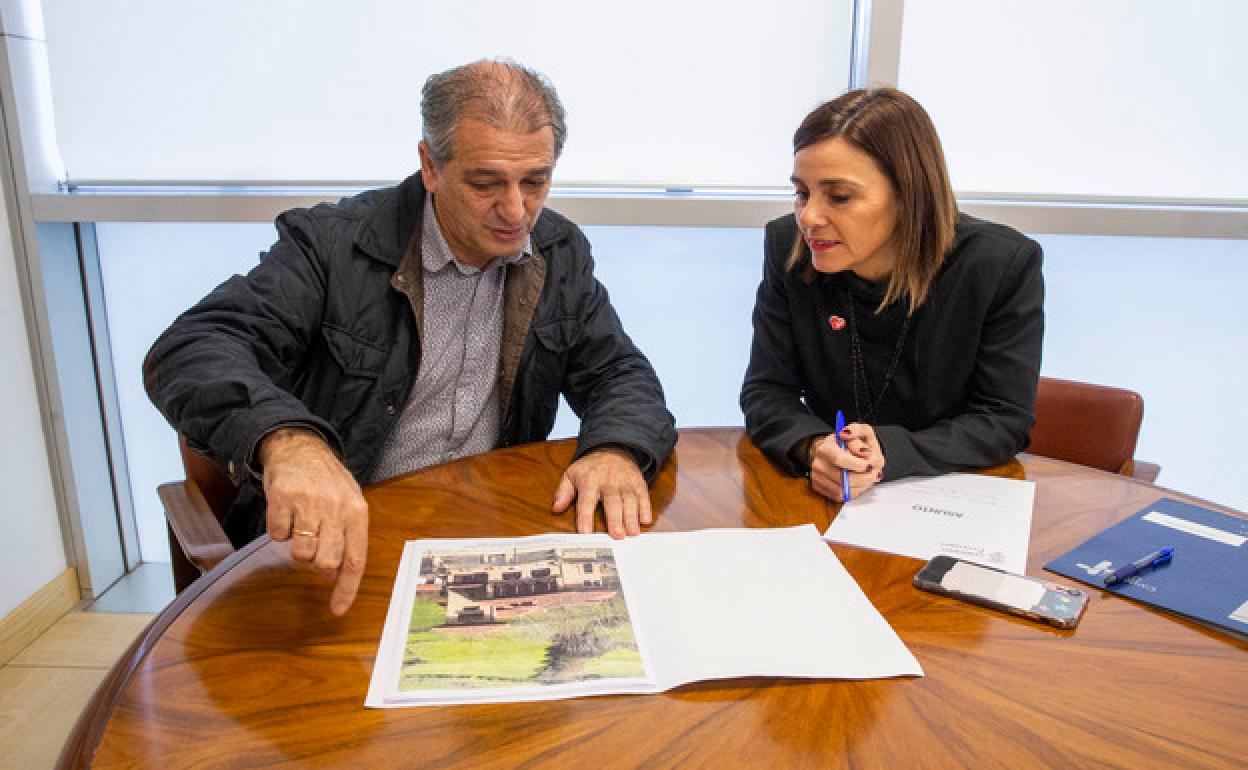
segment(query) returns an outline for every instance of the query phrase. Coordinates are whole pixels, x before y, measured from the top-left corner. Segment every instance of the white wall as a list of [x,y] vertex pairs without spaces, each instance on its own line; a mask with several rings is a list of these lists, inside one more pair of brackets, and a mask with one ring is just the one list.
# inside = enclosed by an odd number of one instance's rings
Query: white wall
[[4,502],[0,509],[0,617],[6,615],[64,570],[66,563],[42,424],[19,285],[6,200],[0,199],[0,437],[0,489],[5,489]]

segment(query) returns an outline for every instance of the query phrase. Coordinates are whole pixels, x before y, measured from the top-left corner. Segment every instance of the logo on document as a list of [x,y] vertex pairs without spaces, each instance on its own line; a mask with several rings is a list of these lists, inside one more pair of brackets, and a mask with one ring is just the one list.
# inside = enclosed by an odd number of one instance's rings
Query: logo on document
[[1108,560],[1104,560],[1091,566],[1081,563],[1076,563],[1076,566],[1086,571],[1088,575],[1094,577],[1112,571],[1113,562]]

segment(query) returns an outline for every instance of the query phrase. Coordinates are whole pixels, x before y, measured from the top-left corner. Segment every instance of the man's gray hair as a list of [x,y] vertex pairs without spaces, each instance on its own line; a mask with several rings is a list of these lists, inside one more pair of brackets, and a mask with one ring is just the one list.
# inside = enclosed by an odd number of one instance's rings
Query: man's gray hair
[[466,115],[501,129],[528,134],[550,125],[554,135],[554,158],[559,158],[566,136],[565,112],[553,86],[542,74],[507,59],[477,61],[430,76],[423,86],[421,108],[424,140],[436,165],[441,166],[451,159],[453,134],[460,120]]

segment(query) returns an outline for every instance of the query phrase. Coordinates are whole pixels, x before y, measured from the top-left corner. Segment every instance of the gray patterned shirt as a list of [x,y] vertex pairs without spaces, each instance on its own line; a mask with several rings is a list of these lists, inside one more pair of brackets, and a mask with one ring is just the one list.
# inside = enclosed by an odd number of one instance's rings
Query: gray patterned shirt
[[419,370],[411,394],[382,450],[371,480],[379,481],[445,461],[494,449],[500,432],[500,405],[498,401],[498,374],[503,321],[503,291],[507,265],[531,259],[532,247],[528,238],[521,253],[493,260],[482,270],[457,262],[437,222],[432,197],[427,194],[423,213],[421,251],[423,286],[423,324]]

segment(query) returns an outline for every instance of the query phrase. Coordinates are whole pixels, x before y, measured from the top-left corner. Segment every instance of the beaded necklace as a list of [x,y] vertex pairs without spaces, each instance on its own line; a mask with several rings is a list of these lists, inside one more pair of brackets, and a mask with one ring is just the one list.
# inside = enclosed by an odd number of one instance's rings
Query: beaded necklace
[[[847,288],[846,295],[848,309],[851,346],[851,375],[854,406],[859,421],[874,425],[880,404],[895,374],[907,337],[912,315],[907,313],[902,325],[891,361],[885,372],[879,391],[874,400],[870,401],[870,389],[867,377],[861,341],[858,331],[853,298]],[[869,401],[865,410],[860,397],[860,380],[861,392]]]

